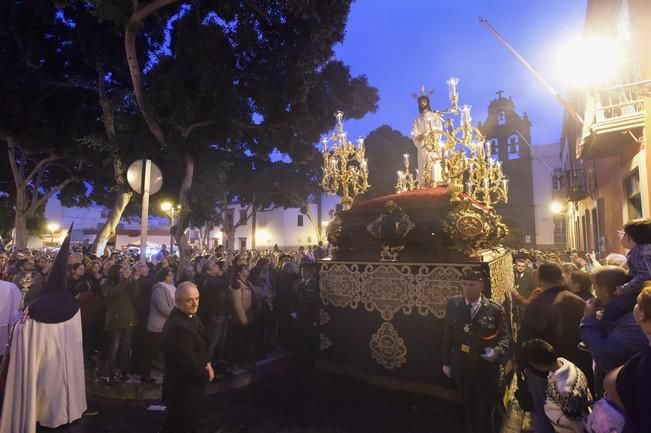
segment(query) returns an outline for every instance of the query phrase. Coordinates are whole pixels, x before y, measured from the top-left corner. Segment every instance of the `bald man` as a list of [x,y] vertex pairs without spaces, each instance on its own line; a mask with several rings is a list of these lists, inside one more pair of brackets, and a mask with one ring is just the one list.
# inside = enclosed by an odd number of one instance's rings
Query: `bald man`
[[162,351],[164,355],[165,365],[163,387],[163,399],[168,411],[162,433],[194,433],[198,431],[201,401],[205,393],[205,385],[214,379],[214,372],[210,363],[207,348],[207,333],[201,322],[196,315],[199,304],[199,291],[194,283],[187,281],[179,285],[175,294],[175,305],[163,328],[162,335]]

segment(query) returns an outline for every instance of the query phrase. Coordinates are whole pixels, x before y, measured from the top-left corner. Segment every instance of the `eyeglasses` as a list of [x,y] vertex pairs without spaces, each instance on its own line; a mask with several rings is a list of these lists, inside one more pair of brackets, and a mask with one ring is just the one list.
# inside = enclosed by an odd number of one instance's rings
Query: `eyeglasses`
[[617,233],[620,239],[621,240],[624,236],[626,234],[624,230],[618,230]]

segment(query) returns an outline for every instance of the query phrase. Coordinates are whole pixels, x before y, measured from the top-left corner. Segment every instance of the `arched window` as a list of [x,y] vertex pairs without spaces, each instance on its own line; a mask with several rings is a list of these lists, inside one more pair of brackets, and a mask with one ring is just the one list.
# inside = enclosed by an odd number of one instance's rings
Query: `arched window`
[[487,141],[491,144],[491,156],[493,155],[497,155],[498,153],[499,141],[498,143],[497,138],[491,138],[491,139]]
[[510,135],[507,140],[507,154],[509,160],[516,159],[520,157],[519,147],[520,147],[519,143],[519,139],[518,135]]
[[505,125],[506,123],[506,116],[504,112],[503,111],[499,113],[497,118],[498,124],[499,125]]

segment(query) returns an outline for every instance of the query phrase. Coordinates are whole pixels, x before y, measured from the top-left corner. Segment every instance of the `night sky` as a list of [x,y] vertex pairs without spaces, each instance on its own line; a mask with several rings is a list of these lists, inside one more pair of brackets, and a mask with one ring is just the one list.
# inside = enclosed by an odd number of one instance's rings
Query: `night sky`
[[482,15],[563,95],[566,86],[557,61],[559,48],[568,38],[580,36],[585,18],[586,0],[356,0],[352,6],[344,42],[336,48],[337,57],[350,65],[353,74],[367,74],[370,84],[380,89],[379,111],[358,121],[347,121],[345,125],[350,137],[363,136],[385,123],[408,136],[414,117],[418,114],[416,102],[411,96],[423,85],[434,90],[432,108],[448,107],[446,79],[453,75],[459,78],[460,104],[472,105],[473,123],[485,120],[488,103],[495,98],[497,89],[505,90],[505,96],[511,96],[519,113],[526,111],[532,123],[532,145],[559,142],[564,109],[546,90],[477,19]]

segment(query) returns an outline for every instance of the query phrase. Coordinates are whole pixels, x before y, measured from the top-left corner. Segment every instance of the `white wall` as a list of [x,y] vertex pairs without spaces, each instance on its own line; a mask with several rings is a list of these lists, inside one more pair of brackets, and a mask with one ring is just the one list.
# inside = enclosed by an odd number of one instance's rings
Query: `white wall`
[[535,213],[536,240],[538,245],[554,245],[554,229],[553,216],[550,210],[550,205],[552,201],[552,169],[561,167],[560,152],[560,143],[541,145],[532,146],[532,166],[533,186]]

